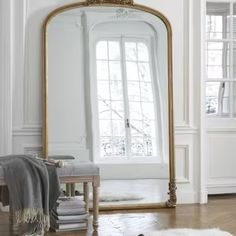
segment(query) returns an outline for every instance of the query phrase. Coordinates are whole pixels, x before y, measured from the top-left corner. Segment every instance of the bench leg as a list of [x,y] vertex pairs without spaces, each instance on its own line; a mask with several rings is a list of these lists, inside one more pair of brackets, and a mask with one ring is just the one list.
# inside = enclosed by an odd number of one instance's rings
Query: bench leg
[[18,225],[14,216],[13,210],[11,204],[11,203],[10,201],[9,208],[9,230],[10,232],[14,232],[14,233],[18,232],[19,228],[19,225]]
[[70,183],[66,183],[66,192],[67,196],[71,196],[71,184]]
[[75,195],[75,183],[71,183],[71,196],[74,197]]
[[87,213],[89,213],[89,187],[88,182],[84,182],[86,183],[83,183],[83,186],[84,198],[86,210]]
[[9,226],[10,232],[14,231],[14,217],[12,207],[10,202],[9,209]]
[[98,229],[98,224],[99,208],[99,186],[95,183],[93,181],[93,227],[95,231]]

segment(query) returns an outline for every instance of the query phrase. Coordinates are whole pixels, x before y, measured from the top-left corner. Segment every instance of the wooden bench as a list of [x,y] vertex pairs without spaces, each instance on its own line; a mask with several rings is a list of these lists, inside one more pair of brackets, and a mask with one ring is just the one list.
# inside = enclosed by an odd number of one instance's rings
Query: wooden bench
[[[83,183],[83,188],[84,200],[86,204],[86,209],[89,213],[89,183],[92,183],[93,201],[93,224],[94,230],[97,230],[98,226],[99,206],[99,193],[100,181],[99,168],[94,164],[90,162],[81,162],[74,160],[69,160],[71,161],[66,161],[64,167],[60,168],[57,168],[58,175],[61,183],[70,184],[67,186],[73,186],[73,184],[78,183]],[[3,171],[0,165],[0,186],[2,186],[6,185],[4,178]],[[15,226],[13,224],[13,216],[11,210],[10,211],[10,220],[11,226]]]

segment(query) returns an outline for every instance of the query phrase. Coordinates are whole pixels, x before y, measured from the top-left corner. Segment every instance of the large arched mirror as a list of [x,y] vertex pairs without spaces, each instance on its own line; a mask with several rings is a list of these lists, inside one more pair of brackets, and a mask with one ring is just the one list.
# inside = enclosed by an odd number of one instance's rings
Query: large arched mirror
[[82,161],[91,161],[100,166],[101,174],[100,207],[127,208],[154,207],[167,206],[172,207],[176,205],[175,181],[173,115],[172,70],[172,34],[169,22],[160,12],[143,6],[134,4],[132,0],[89,0],[85,2],[73,4],[54,10],[45,21],[44,30],[44,71],[45,99],[44,148],[45,156],[52,155],[70,155]]

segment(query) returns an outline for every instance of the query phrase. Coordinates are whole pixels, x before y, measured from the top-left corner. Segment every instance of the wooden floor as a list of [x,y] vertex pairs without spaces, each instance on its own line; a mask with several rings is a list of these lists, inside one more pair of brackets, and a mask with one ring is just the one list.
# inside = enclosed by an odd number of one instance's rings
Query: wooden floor
[[[163,209],[148,211],[133,211],[126,213],[115,212],[101,215],[99,220],[100,226],[97,233],[92,232],[92,229],[82,232],[60,233],[47,233],[46,236],[60,235],[71,236],[134,236],[155,230],[170,228],[180,228],[184,227],[189,228],[212,228],[216,227],[228,231],[234,235],[236,235],[236,195],[229,195],[225,196],[216,196],[210,197],[208,205],[180,205],[175,209]],[[18,235],[10,232],[8,222],[8,213],[0,213],[0,236]]]

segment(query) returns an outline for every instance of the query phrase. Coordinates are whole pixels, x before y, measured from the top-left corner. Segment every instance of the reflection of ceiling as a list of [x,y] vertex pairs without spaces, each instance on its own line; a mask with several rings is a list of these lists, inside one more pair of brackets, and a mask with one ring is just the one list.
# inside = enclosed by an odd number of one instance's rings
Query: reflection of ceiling
[[[119,9],[112,7],[88,7],[90,8],[86,8],[86,12],[97,13],[113,13],[119,11],[123,9],[128,10],[129,13],[138,13],[142,11],[140,11],[135,9],[121,8],[117,8]],[[60,14],[60,15],[67,16],[76,16],[80,15],[84,13],[84,9],[82,8],[76,8],[78,9],[69,10],[65,12]]]
[[121,7],[91,7],[82,7],[84,8],[79,8],[71,10],[69,10],[54,17],[53,21],[51,22],[56,23],[71,24],[79,26],[81,26],[81,20],[83,15],[91,15],[96,16],[96,19],[101,19],[105,16],[109,17],[112,21],[117,19],[122,20],[130,19],[128,20],[135,20],[139,19],[144,15],[148,15],[148,14],[142,11],[134,9],[130,9]]

